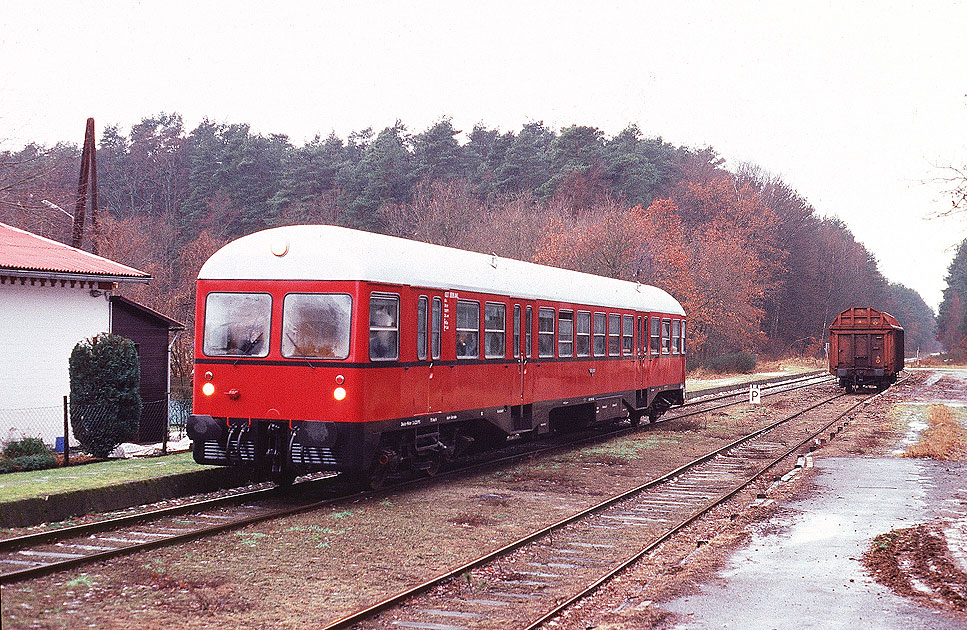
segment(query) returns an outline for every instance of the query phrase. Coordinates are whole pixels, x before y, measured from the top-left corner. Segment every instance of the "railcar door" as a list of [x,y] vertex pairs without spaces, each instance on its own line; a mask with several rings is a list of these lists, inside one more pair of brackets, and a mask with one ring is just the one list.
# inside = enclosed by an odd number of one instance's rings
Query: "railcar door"
[[518,430],[524,430],[533,429],[533,415],[532,411],[534,380],[534,374],[531,364],[534,346],[534,304],[523,301],[514,301],[512,307],[513,311],[512,320],[512,335],[513,355],[517,365],[517,379],[515,387],[514,397],[516,404],[512,408],[513,429]]
[[838,353],[837,362],[838,367],[853,367],[853,334],[839,333],[836,340]]
[[440,365],[442,355],[443,331],[449,329],[448,311],[443,296],[439,295],[432,295],[430,301],[428,319],[428,358],[430,362],[427,384],[427,411],[431,413],[443,411],[443,399],[447,384],[443,382],[450,373]]
[[871,354],[872,362],[875,367],[882,368],[884,367],[884,339],[883,335],[870,335],[871,347]]
[[647,330],[647,316],[638,314],[636,320],[635,371],[636,407],[640,409],[647,406],[647,386],[646,382],[647,364],[647,339],[645,331]]
[[866,368],[870,367],[869,339],[870,335],[866,334],[856,334],[854,337],[854,366],[857,368]]

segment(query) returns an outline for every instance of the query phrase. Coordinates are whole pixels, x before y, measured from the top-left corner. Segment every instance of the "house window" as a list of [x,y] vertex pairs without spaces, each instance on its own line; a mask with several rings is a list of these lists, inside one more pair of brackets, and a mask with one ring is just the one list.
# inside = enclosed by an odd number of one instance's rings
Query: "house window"
[[204,353],[209,356],[242,356],[263,357],[268,354],[272,303],[270,294],[254,293],[211,293],[206,297]]
[[573,356],[573,346],[574,332],[573,311],[567,310],[561,310],[559,313],[558,324],[559,328],[558,333],[558,355],[561,357],[569,357]]
[[480,312],[479,303],[474,301],[466,301],[460,300],[457,304],[456,347],[456,358],[461,359],[470,359],[479,357]]
[[286,294],[283,303],[282,336],[281,350],[284,357],[345,359],[349,356],[352,301],[351,295],[341,294]]
[[606,330],[607,317],[605,313],[594,313],[593,328],[593,350],[594,356],[604,356],[606,352],[607,339]]
[[540,307],[538,317],[538,356],[542,358],[554,357],[554,309],[550,308]]
[[622,346],[624,355],[629,356],[633,354],[633,347],[634,317],[631,315],[624,315],[623,320],[623,325]]
[[621,347],[620,333],[621,319],[619,314],[609,314],[609,330],[608,353],[611,356],[616,356],[620,355],[620,345]]
[[399,296],[373,293],[370,298],[370,360],[381,361],[397,360],[399,356]]
[[506,354],[505,332],[506,322],[506,305],[498,303],[486,303],[485,308],[485,358],[503,358]]

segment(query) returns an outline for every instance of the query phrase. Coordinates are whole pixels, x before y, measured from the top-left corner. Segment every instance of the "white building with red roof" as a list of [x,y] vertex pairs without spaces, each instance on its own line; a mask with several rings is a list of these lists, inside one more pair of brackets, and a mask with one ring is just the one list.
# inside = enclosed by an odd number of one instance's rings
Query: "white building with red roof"
[[75,345],[84,339],[112,330],[112,293],[121,282],[147,283],[151,276],[136,269],[5,224],[0,223],[0,440],[23,436],[40,437],[53,445],[56,437],[63,434],[63,397],[69,394],[68,359]]

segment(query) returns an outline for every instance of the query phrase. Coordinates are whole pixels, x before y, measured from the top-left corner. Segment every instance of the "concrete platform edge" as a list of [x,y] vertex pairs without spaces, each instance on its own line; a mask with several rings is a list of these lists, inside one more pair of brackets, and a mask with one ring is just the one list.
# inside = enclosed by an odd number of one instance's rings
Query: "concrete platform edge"
[[56,522],[94,512],[107,512],[143,505],[192,494],[211,492],[253,483],[251,472],[226,467],[189,472],[94,489],[89,489],[0,503],[0,528],[27,527],[49,522]]

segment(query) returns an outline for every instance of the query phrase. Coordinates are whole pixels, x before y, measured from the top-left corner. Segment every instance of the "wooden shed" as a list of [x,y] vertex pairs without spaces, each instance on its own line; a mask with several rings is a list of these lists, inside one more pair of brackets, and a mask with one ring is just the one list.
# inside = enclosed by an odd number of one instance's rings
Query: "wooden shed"
[[116,294],[110,297],[111,311],[111,333],[133,340],[137,349],[141,368],[140,394],[143,404],[142,416],[136,441],[142,443],[162,441],[167,426],[169,379],[169,332],[184,330],[182,324],[144,306]]

